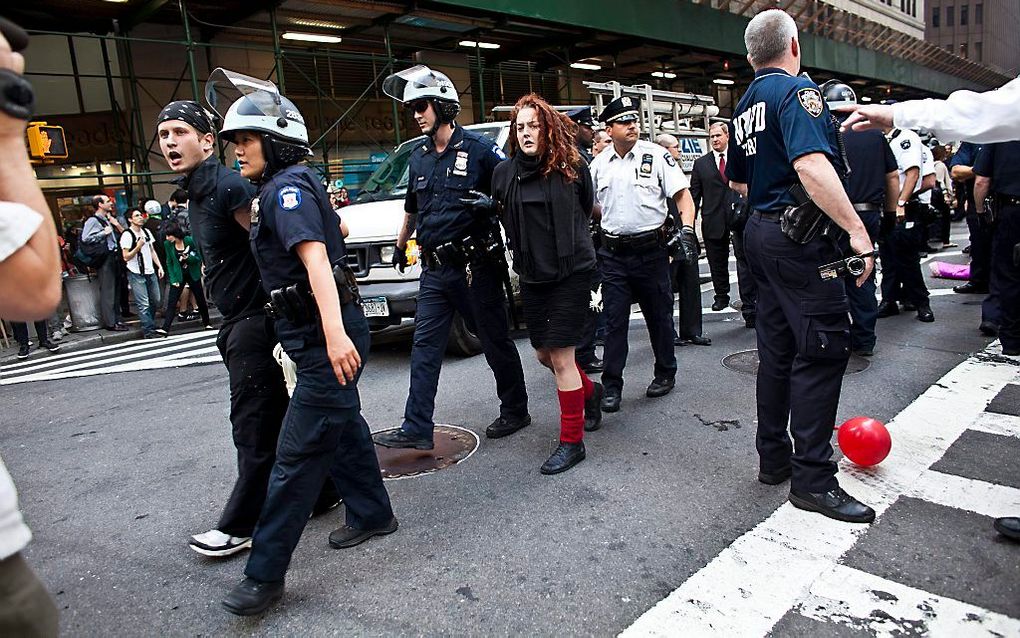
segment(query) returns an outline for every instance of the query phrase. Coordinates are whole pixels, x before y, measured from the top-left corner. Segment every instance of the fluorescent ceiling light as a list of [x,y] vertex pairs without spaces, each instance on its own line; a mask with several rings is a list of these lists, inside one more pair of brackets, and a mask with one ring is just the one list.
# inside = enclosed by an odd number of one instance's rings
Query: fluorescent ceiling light
[[342,42],[342,38],[338,36],[298,32],[286,32],[281,35],[282,39],[335,44]]
[[725,78],[713,78],[713,83],[718,85],[727,86],[734,85],[735,81],[731,79]]
[[665,71],[667,72],[659,71],[655,71],[651,73],[651,76],[659,78],[672,79],[676,79],[676,74],[671,72]]
[[873,99],[869,96],[862,96],[861,99],[862,102],[871,102],[872,100]]
[[317,20],[297,18],[290,19],[290,24],[297,26],[320,29],[331,29],[340,30],[345,28],[345,26],[336,22],[321,20]]
[[570,64],[570,67],[575,69],[596,71],[597,70],[601,70],[601,65],[596,64],[592,63],[580,62],[575,62]]
[[460,46],[473,48],[492,49],[499,49],[502,45],[495,43],[467,40],[463,40],[459,42]]
[[106,2],[117,3],[126,3],[130,0],[105,0]]

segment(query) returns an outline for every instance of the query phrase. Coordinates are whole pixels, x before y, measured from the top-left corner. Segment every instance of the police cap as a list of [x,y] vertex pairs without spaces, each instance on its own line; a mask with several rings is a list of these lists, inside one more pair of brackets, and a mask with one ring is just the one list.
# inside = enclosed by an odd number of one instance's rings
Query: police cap
[[616,122],[623,123],[635,121],[639,120],[639,111],[640,99],[622,95],[608,103],[600,115],[600,120],[607,125]]
[[592,127],[596,125],[593,117],[591,106],[586,106],[573,109],[566,112],[568,118],[578,125]]

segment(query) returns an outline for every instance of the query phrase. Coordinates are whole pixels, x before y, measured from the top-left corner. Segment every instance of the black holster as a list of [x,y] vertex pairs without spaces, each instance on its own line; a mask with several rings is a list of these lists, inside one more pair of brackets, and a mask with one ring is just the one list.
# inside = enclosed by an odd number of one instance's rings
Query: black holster
[[[300,282],[295,284],[272,290],[270,294],[270,301],[265,304],[266,315],[275,320],[283,318],[297,326],[306,325],[318,320],[318,308],[308,282]],[[345,264],[336,264],[332,270],[341,305],[352,303],[360,304],[361,300],[355,276],[350,267]]]
[[780,224],[782,233],[791,240],[799,244],[807,244],[819,237],[826,237],[837,243],[843,232],[808,196],[802,185],[798,183],[789,189],[790,194],[794,197],[796,205],[787,208],[780,216]]

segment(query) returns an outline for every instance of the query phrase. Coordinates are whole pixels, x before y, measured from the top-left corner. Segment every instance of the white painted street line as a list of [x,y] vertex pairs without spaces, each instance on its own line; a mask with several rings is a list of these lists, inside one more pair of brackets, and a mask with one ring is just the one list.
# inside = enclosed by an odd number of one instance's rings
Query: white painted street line
[[809,594],[796,608],[797,612],[809,618],[826,623],[850,627],[864,634],[888,637],[910,635],[958,637],[963,636],[983,636],[996,637],[1020,635],[1020,620],[953,599],[939,596],[848,567],[837,565],[812,583]]
[[70,359],[81,360],[87,358],[100,358],[112,352],[123,353],[134,351],[142,351],[172,344],[184,344],[192,341],[203,340],[215,341],[217,332],[211,331],[201,331],[180,335],[175,335],[159,340],[139,340],[92,348],[77,352],[57,354],[15,363],[4,365],[0,371],[5,372],[21,372],[26,370],[62,364]]
[[200,356],[192,358],[162,358],[153,360],[137,361],[98,368],[82,369],[66,371],[57,371],[0,380],[0,385],[11,385],[33,381],[53,380],[100,375],[118,372],[125,372],[171,368],[220,362],[222,359],[217,350],[216,354]]
[[1020,417],[1016,416],[989,412],[983,412],[971,427],[970,429],[988,433],[1020,438]]
[[922,475],[918,482],[908,491],[907,495],[941,505],[969,511],[994,518],[1020,515],[1020,489],[939,472],[927,469]]
[[[673,636],[680,635],[757,636],[767,634],[775,623],[807,595],[814,582],[833,569],[838,560],[869,527],[844,523],[795,509],[787,502],[761,523],[742,536],[621,634],[625,636]],[[879,467],[860,468],[843,459],[840,463],[839,483],[851,494],[873,507],[880,517],[898,496],[912,493],[928,469],[975,420],[1005,384],[1016,381],[1020,367],[974,355],[943,376],[888,424],[894,442],[891,454]],[[997,341],[983,351],[989,355],[1002,352]],[[747,468],[747,481],[753,480],[754,468]],[[1007,495],[1000,505],[1013,497]]]

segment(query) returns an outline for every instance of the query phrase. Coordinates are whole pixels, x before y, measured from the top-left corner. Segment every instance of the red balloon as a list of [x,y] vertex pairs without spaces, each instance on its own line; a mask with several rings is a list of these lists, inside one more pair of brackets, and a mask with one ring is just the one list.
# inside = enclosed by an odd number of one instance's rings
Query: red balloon
[[876,465],[885,459],[890,452],[892,443],[890,433],[882,422],[869,417],[857,416],[846,421],[838,429],[837,439],[839,447],[848,458],[857,465],[868,467]]

